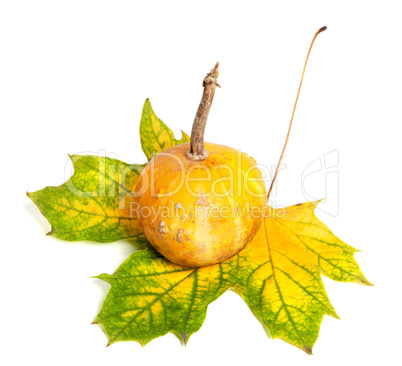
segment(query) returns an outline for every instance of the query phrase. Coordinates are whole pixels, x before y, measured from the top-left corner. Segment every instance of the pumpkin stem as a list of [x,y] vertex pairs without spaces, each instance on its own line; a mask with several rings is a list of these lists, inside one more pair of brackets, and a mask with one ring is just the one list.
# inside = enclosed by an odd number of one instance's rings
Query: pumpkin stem
[[209,155],[208,151],[204,147],[204,133],[207,120],[215,92],[216,86],[220,87],[221,86],[216,82],[219,75],[218,69],[219,65],[218,61],[215,66],[206,76],[203,81],[203,86],[204,88],[202,98],[197,111],[193,124],[190,141],[190,148],[187,152],[187,157],[191,160],[203,160],[207,159]]

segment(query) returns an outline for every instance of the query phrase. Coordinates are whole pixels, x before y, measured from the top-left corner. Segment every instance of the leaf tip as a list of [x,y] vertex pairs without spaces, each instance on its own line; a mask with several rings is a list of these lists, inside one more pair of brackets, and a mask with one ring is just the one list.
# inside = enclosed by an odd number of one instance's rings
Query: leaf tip
[[189,339],[189,338],[184,330],[181,334],[180,332],[180,335],[183,341],[185,346],[186,346]]
[[326,200],[326,197],[313,201],[312,201],[309,203],[313,206],[314,210],[322,201]]
[[307,346],[303,346],[303,349],[307,354],[312,355],[313,355],[312,351],[312,347]]
[[148,99],[147,97],[144,103],[144,108],[147,106],[152,108],[150,101],[149,97]]
[[341,319],[339,315],[336,312],[334,308],[332,308],[332,305],[330,311],[326,312],[325,314],[339,320]]
[[89,277],[89,278],[98,279],[100,280],[108,283],[107,279],[111,276],[105,273],[102,273],[102,274],[94,276]]
[[75,163],[77,159],[77,155],[75,154],[67,154],[69,158],[73,164],[74,166],[74,162]]
[[357,280],[357,283],[360,284],[367,286],[374,286],[374,284],[373,284],[364,277],[361,278]]

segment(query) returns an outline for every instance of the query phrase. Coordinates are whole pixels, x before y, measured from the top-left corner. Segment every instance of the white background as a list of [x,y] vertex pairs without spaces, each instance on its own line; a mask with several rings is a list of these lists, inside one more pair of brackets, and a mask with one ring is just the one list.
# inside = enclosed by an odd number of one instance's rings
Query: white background
[[[0,362],[4,365],[157,365],[253,364],[264,365],[308,365],[399,364],[401,357],[401,283],[399,267],[402,255],[400,230],[401,222],[401,107],[402,94],[401,7],[398,1],[165,1],[15,1],[1,1],[0,26],[1,210]],[[108,244],[68,243],[44,236],[51,227],[24,193],[64,183],[67,154],[104,151],[132,164],[146,162],[140,147],[138,131],[143,102],[149,97],[158,116],[179,134],[179,128],[189,132],[202,93],[201,80],[217,60],[221,65],[220,82],[207,126],[206,140],[244,150],[267,167],[276,163],[282,147],[308,46],[315,31],[323,25],[329,27],[317,40],[310,59],[289,145],[284,161],[288,168],[279,174],[277,195],[273,199],[281,206],[306,201],[301,189],[301,174],[309,164],[335,149],[339,150],[339,215],[318,212],[318,216],[342,239],[361,250],[356,257],[364,273],[375,287],[338,283],[324,278],[326,289],[341,320],[325,317],[312,356],[278,339],[272,340],[238,295],[229,291],[209,306],[206,322],[185,347],[172,334],[156,339],[143,348],[135,342],[118,343],[106,348],[107,339],[100,327],[88,325],[95,319],[109,286],[89,277],[105,272],[111,274],[136,247],[126,241]],[[325,193],[325,174],[325,170],[309,177],[308,192],[319,199],[325,195],[331,200],[338,195],[338,189],[331,186]]]

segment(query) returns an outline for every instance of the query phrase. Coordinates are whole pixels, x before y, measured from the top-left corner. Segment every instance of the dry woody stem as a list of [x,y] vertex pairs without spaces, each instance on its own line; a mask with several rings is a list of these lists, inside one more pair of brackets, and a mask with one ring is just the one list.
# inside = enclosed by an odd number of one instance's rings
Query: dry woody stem
[[204,147],[204,133],[207,120],[217,86],[221,86],[216,82],[219,75],[218,68],[220,63],[216,63],[215,67],[210,71],[204,79],[203,84],[204,89],[201,101],[198,108],[193,124],[190,141],[190,148],[187,152],[187,157],[191,160],[203,160],[207,159],[209,155],[208,151]]

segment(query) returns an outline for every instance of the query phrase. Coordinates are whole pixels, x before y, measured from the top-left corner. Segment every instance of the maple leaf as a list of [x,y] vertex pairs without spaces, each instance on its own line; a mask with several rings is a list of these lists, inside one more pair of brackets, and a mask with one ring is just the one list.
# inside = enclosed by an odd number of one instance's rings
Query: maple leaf
[[335,280],[371,285],[361,272],[353,256],[356,250],[337,238],[313,213],[318,202],[300,204],[277,210],[272,209],[253,241],[235,257],[214,266],[192,269],[173,264],[161,256],[151,248],[133,253],[112,275],[104,274],[96,277],[112,285],[95,322],[102,325],[109,339],[109,344],[119,341],[135,340],[144,345],[153,339],[170,332],[180,335],[185,343],[193,333],[199,330],[205,318],[208,304],[215,300],[228,289],[232,288],[241,295],[254,313],[267,328],[273,338],[281,338],[310,353],[317,338],[323,315],[338,317],[330,302],[321,279],[321,273]]
[[267,327],[272,337],[282,338],[310,353],[317,338],[323,315],[338,317],[330,302],[321,279],[321,274],[338,281],[372,285],[363,275],[353,255],[357,250],[345,243],[333,234],[313,213],[319,201],[300,204],[277,210],[270,208],[271,212],[265,220],[255,239],[240,254],[239,276],[235,287],[255,314]]
[[[275,210],[271,208],[258,233],[251,243],[233,258],[213,266],[198,268],[186,268],[169,262],[149,245],[145,249],[133,253],[112,275],[102,274],[96,277],[112,285],[95,322],[103,327],[109,339],[109,344],[119,341],[134,340],[144,345],[155,338],[171,332],[181,337],[186,344],[192,334],[200,329],[205,318],[208,305],[229,289],[235,290],[245,301],[253,312],[267,328],[273,338],[281,338],[310,353],[318,335],[323,315],[338,317],[330,302],[321,279],[321,273],[334,280],[370,285],[361,272],[353,256],[356,251],[338,238],[313,214],[318,201]],[[147,242],[130,207],[138,177],[144,165],[128,164],[118,160],[104,157],[73,155],[74,175],[60,187],[48,187],[28,195],[52,225],[51,235],[60,239],[72,241],[87,240],[98,242],[108,242],[129,238],[143,243]],[[142,149],[148,159],[171,146],[188,141],[189,137],[183,133],[181,140],[175,139],[173,133],[155,114],[148,99],[144,105],[140,127]]]

